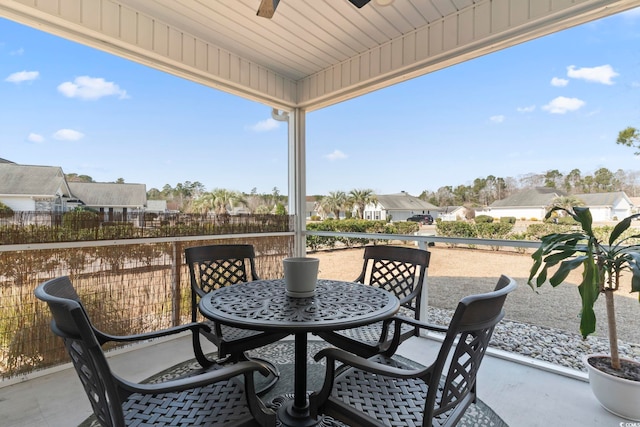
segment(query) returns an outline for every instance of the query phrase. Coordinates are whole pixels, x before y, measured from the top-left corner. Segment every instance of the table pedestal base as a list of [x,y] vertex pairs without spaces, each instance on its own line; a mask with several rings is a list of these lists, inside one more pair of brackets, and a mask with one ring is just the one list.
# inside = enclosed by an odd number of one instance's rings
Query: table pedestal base
[[309,414],[308,408],[302,410],[294,407],[294,394],[287,394],[275,397],[266,405],[276,411],[280,425],[288,427],[309,427],[313,426],[320,427],[345,427],[344,424],[328,416],[320,415],[316,418],[312,418]]

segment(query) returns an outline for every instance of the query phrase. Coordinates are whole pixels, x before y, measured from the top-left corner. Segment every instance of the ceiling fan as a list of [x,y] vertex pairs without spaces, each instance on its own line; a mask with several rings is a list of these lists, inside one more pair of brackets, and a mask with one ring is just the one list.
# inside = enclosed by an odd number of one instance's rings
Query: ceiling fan
[[[261,0],[261,2],[257,12],[257,16],[268,18],[272,18],[275,11],[278,5],[280,0]],[[371,1],[369,0],[347,0],[351,3],[358,8],[361,8]],[[394,0],[377,0],[376,3],[382,6],[391,4]]]

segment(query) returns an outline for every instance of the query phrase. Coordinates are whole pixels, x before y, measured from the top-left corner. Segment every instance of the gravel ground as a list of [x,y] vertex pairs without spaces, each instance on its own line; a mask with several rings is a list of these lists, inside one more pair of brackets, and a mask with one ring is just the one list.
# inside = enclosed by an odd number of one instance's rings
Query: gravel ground
[[[429,248],[431,255],[427,281],[429,312],[429,321],[446,325],[460,298],[466,295],[484,292],[492,289],[501,273],[515,278],[519,286],[508,298],[505,304],[506,315],[494,334],[493,345],[503,349],[565,366],[583,370],[580,358],[585,353],[609,352],[606,331],[606,317],[603,297],[596,303],[597,333],[585,340],[579,335],[579,315],[581,306],[577,286],[580,280],[580,273],[572,273],[567,282],[555,288],[547,284],[535,291],[526,283],[532,262],[529,254],[521,254],[508,249],[498,251],[463,248],[450,248],[440,244]],[[640,330],[637,326],[637,317],[640,309],[637,294],[629,294],[630,283],[625,283],[615,298],[617,318],[618,336],[621,343],[621,353],[640,361],[640,345],[632,343],[640,343]],[[308,254],[320,259],[319,277],[343,280],[352,280],[359,275],[362,265],[363,248],[324,251]]]

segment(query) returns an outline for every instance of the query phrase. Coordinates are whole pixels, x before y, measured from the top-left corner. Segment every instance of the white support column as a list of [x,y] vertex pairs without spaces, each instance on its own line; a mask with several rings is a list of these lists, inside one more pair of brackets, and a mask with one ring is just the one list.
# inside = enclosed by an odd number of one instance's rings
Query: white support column
[[288,194],[288,198],[289,214],[294,216],[294,256],[301,257],[306,255],[306,152],[305,148],[306,142],[306,130],[305,126],[306,112],[300,108],[295,108],[289,114],[289,172],[288,181],[289,185]]

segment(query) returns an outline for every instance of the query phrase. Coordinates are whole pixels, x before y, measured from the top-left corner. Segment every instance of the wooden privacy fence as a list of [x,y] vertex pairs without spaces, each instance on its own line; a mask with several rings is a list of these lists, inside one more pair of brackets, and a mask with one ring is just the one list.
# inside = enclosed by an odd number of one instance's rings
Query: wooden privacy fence
[[188,269],[184,262],[185,247],[213,244],[249,243],[255,246],[257,270],[263,278],[282,277],[282,259],[293,254],[293,233],[273,233],[238,236],[210,236],[191,239],[144,239],[145,242],[120,240],[112,242],[82,242],[62,244],[55,248],[19,250],[0,252],[0,378],[10,378],[44,368],[67,362],[68,358],[59,340],[49,329],[50,313],[45,304],[35,299],[32,291],[43,281],[63,275],[69,275],[94,323],[100,329],[112,334],[125,335],[160,329],[190,321],[190,290]]

